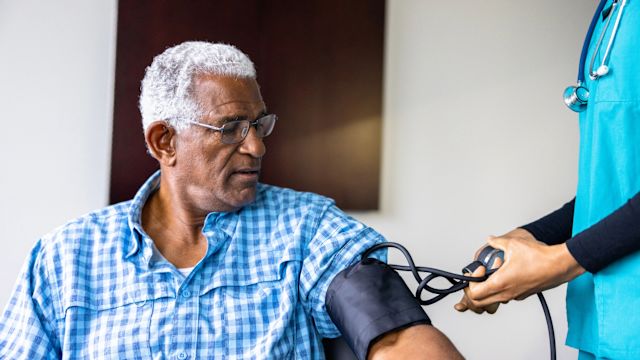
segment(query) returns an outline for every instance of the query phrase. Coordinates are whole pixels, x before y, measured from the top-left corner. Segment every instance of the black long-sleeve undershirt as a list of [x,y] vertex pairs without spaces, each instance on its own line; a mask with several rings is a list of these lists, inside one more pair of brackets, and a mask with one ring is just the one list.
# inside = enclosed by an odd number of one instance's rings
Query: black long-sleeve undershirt
[[640,192],[615,211],[587,229],[571,237],[575,202],[575,198],[557,210],[531,223],[520,227],[530,232],[538,240],[550,245],[560,244],[566,242],[569,251],[579,264],[591,273],[595,273],[616,261],[639,250],[640,250]]

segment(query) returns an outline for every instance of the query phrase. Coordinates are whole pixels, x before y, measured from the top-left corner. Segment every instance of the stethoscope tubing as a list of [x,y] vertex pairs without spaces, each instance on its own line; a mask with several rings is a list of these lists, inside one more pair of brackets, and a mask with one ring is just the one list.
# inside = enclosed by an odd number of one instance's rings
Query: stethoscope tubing
[[[619,26],[627,0],[613,0],[610,8],[605,16],[607,18],[596,44],[595,49],[590,62],[588,72],[590,80],[597,80],[601,77],[609,74],[609,68],[607,63]],[[585,81],[585,72],[586,60],[597,22],[602,15],[606,4],[610,0],[601,0],[595,12],[584,40],[579,63],[577,84],[566,88],[563,95],[565,104],[572,110],[576,112],[580,112],[585,111],[588,105],[589,91]],[[614,16],[616,17],[600,66],[594,72],[594,65],[599,52],[610,24]]]
[[577,81],[579,85],[585,83],[585,65],[589,47],[597,22],[608,0],[601,0],[597,8],[591,21],[586,35],[584,40],[583,45],[581,52],[578,71]]

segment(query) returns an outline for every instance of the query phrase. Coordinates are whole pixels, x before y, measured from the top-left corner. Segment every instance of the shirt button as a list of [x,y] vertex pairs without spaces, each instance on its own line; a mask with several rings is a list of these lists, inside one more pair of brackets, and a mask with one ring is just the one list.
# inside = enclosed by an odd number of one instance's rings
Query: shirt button
[[184,290],[183,290],[181,294],[182,294],[182,297],[187,298],[191,296],[191,292],[187,289],[186,289]]
[[188,355],[184,352],[180,352],[178,355],[178,359],[180,360],[184,360],[187,359]]

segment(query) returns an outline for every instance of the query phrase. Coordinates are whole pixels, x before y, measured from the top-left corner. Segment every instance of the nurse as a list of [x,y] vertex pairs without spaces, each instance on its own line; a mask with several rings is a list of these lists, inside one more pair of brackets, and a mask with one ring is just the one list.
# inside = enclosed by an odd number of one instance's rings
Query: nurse
[[[568,282],[567,301],[568,332],[566,344],[579,350],[579,359],[640,359],[640,126],[640,0],[602,0],[594,16],[581,57],[578,85],[565,91],[565,101],[572,110],[579,111],[580,142],[578,183],[576,197],[557,210],[534,222],[497,237],[489,237],[488,244],[505,252],[505,263],[486,282],[470,284],[463,298],[455,307],[458,311],[495,312],[500,303],[524,299],[530,295]],[[482,276],[486,270],[480,267],[473,275]]]

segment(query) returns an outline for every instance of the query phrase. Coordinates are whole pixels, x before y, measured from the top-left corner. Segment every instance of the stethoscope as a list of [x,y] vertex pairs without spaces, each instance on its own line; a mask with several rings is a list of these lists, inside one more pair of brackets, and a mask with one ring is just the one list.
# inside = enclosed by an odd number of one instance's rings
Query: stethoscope
[[[608,0],[601,0],[591,22],[582,47],[579,66],[577,85],[568,86],[565,90],[563,96],[565,104],[572,110],[576,112],[581,112],[586,110],[589,96],[589,91],[585,84],[585,74],[584,69],[588,50],[598,18],[603,14],[607,19],[596,45],[594,54],[592,56],[589,67],[589,76],[591,80],[596,80],[601,77],[605,76],[609,73],[608,60],[609,54],[618,30],[619,23],[627,0],[613,0],[612,6],[603,12],[604,6]],[[594,71],[595,60],[600,49],[606,33],[616,9],[618,10],[615,22],[606,48],[600,66]]]

